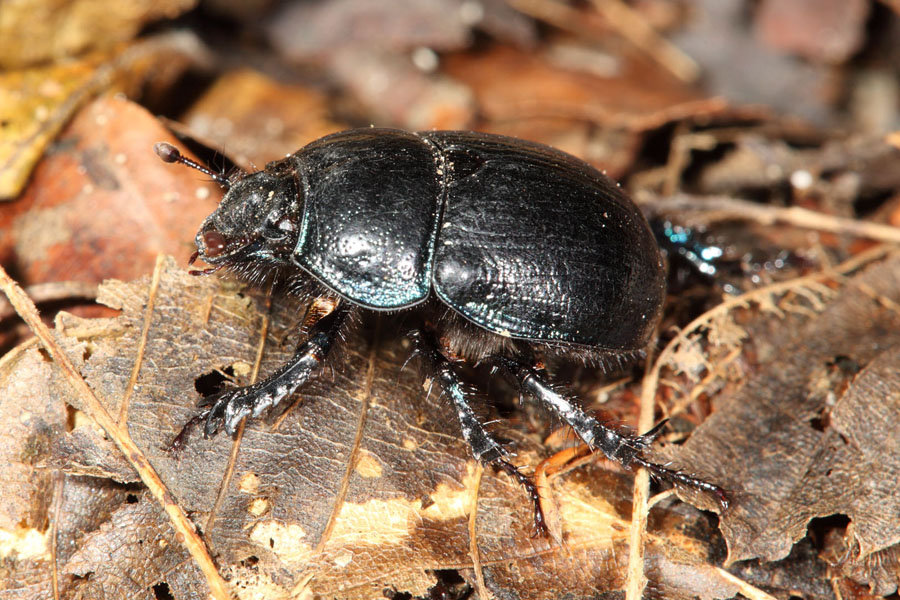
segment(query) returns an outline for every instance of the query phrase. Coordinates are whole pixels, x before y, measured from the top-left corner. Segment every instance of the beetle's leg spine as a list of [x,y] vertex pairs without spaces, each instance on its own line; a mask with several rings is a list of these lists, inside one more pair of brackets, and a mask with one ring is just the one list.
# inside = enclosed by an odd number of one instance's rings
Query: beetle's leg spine
[[484,464],[494,466],[516,479],[525,489],[532,503],[534,528],[535,535],[545,536],[548,532],[545,518],[540,503],[540,494],[533,480],[504,458],[508,453],[489,433],[473,411],[469,403],[472,394],[463,383],[453,363],[445,357],[438,347],[438,343],[430,332],[415,330],[409,334],[415,345],[415,352],[424,358],[431,377],[450,398],[457,412],[464,439],[469,445],[474,456]]
[[687,474],[647,460],[641,456],[661,431],[661,423],[644,435],[637,435],[603,424],[580,408],[576,401],[554,389],[542,372],[526,364],[507,358],[499,358],[495,361],[514,379],[521,392],[536,399],[572,427],[576,434],[590,447],[601,450],[608,458],[628,467],[634,463],[648,469],[655,477],[679,484],[714,495],[723,511],[728,508],[729,502],[726,492],[717,486]]
[[309,379],[311,375],[321,367],[345,324],[350,311],[349,307],[342,302],[328,314],[322,317],[312,326],[307,340],[300,345],[291,359],[265,380],[248,386],[219,393],[205,400],[205,404],[211,404],[203,433],[208,437],[214,435],[222,424],[229,434],[233,434],[237,429],[241,421],[248,416],[257,417],[264,411],[276,405],[291,395]]
[[651,462],[647,461],[640,457],[634,457],[633,461],[648,470],[654,477],[672,482],[677,482],[681,484],[713,495],[724,513],[730,505],[730,500],[727,494],[721,487],[702,480],[681,471],[670,469],[664,466]]

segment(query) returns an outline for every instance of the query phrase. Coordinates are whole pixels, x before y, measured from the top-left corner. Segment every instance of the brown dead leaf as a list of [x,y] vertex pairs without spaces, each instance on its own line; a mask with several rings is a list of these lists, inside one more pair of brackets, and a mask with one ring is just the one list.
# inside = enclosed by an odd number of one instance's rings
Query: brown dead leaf
[[[609,171],[614,178],[631,167],[644,132],[675,120],[698,116],[710,117],[728,106],[719,99],[704,97],[657,66],[644,60],[616,56],[614,66],[605,77],[583,69],[566,68],[554,63],[553,55],[543,56],[525,50],[497,46],[485,52],[457,53],[445,58],[443,72],[472,88],[480,113],[493,131],[543,142],[574,154]],[[590,135],[598,126],[604,130],[604,136]],[[647,87],[646,80],[653,80],[655,85]]]
[[[733,505],[723,517],[722,528],[729,546],[729,562],[759,557],[770,561],[785,557],[796,541],[804,536],[810,519],[840,514],[850,518],[853,545],[858,549],[849,562],[865,561],[870,556],[900,542],[896,516],[900,508],[897,491],[900,437],[894,424],[900,417],[900,382],[897,378],[896,346],[900,343],[900,259],[896,255],[848,280],[839,294],[818,314],[799,327],[784,328],[766,343],[778,348],[741,389],[694,433],[678,457],[682,464],[691,464],[733,493]],[[872,583],[880,589],[896,588],[896,574]],[[861,372],[857,374],[845,365],[857,365]]]
[[165,18],[172,18],[193,7],[197,0],[125,0],[114,2],[99,0],[20,0],[4,4],[3,17],[0,21],[0,67],[8,69],[26,67],[39,63],[59,60],[93,49],[108,49],[117,43],[129,40],[148,22]]
[[[77,60],[32,67],[19,70],[0,71],[0,200],[15,198],[26,183],[35,165],[43,156],[48,146],[79,108],[102,91],[138,93],[150,80],[167,81],[173,79],[191,63],[201,60],[202,51],[195,37],[185,32],[157,36],[128,45],[123,44],[106,52],[95,52]],[[5,4],[3,16],[7,17],[7,9],[18,4]],[[0,32],[0,44],[7,41]]]
[[314,140],[334,132],[347,129],[347,125],[332,120],[329,116],[328,98],[325,94],[307,87],[283,84],[255,71],[242,69],[223,74],[190,109],[183,119],[186,126],[197,138],[205,140],[210,147],[227,151],[229,157],[246,170],[252,170],[252,160],[266,163],[281,159]]
[[[703,96],[650,63],[624,57],[618,57],[619,64],[609,75],[602,77],[587,71],[561,69],[545,57],[507,47],[497,47],[479,55],[458,54],[447,56],[445,72],[473,87],[483,113],[486,117],[502,121],[510,121],[540,117],[564,117],[575,120],[585,120],[604,126],[640,130],[661,126],[678,114],[682,118],[693,103],[699,109]],[[651,88],[643,84],[649,77],[656,81]],[[506,74],[502,79],[496,76],[497,72]]]
[[166,252],[187,258],[193,249],[191,241],[199,224],[216,207],[220,194],[218,187],[189,169],[174,169],[159,160],[152,150],[153,143],[172,138],[152,115],[137,105],[121,98],[105,96],[85,107],[59,137],[56,151],[43,158],[25,192],[14,204],[0,206],[0,258],[7,264],[15,263],[22,283],[77,280],[98,283],[108,277],[132,278],[151,271],[157,253]]
[[84,536],[77,549],[66,562],[62,574],[75,576],[70,597],[91,598],[128,598],[154,600],[164,596],[163,591],[176,598],[201,600],[208,597],[199,573],[190,561],[187,553],[175,539],[175,534],[168,525],[163,511],[148,493],[132,496],[114,510],[99,528]]
[[[122,312],[106,334],[71,315],[57,320],[59,340],[114,419],[127,419],[129,433],[159,473],[172,497],[194,518],[233,589],[241,596],[281,597],[295,592],[330,598],[370,598],[387,586],[419,595],[435,584],[432,570],[455,569],[474,584],[472,551],[479,553],[483,582],[492,593],[539,599],[623,588],[631,498],[629,476],[592,466],[548,478],[559,507],[563,544],[532,536],[528,497],[506,474],[476,469],[447,404],[434,394],[427,399],[415,369],[399,370],[409,353],[402,335],[402,315],[367,318],[337,351],[334,369],[302,390],[302,403],[273,424],[254,420],[236,442],[223,434],[207,441],[195,433],[180,458],[164,450],[196,409],[198,378],[231,367],[245,384],[263,344],[259,374],[264,377],[291,355],[300,310],[288,300],[276,298],[270,311],[258,300],[212,278],[191,277],[168,260],[151,299],[147,279],[129,283],[111,282],[102,285],[98,300]],[[60,531],[65,538],[81,540],[76,550],[57,563],[61,573],[95,576],[72,583],[87,591],[102,582],[122,593],[146,594],[148,587],[164,584],[173,591],[186,571],[172,567],[186,560],[156,508],[138,493],[137,501],[103,509],[108,518],[83,537]],[[656,506],[647,539],[648,577],[668,598],[729,597],[735,589],[709,562],[717,551],[708,542],[711,532],[701,514],[671,501]],[[502,433],[514,438],[519,463],[536,465],[540,451],[535,439],[509,426]],[[12,370],[7,381],[34,382],[18,396],[45,395],[47,377],[29,378]],[[104,446],[92,445],[92,461],[106,469],[118,459],[99,456]],[[83,466],[70,451],[62,468],[81,474]],[[61,408],[61,397],[80,408],[78,400],[57,392],[44,401]],[[35,348],[21,351],[33,362],[53,371]],[[115,581],[114,574],[136,569],[134,582]],[[476,540],[468,534],[473,517]],[[65,481],[89,479],[67,475]]]

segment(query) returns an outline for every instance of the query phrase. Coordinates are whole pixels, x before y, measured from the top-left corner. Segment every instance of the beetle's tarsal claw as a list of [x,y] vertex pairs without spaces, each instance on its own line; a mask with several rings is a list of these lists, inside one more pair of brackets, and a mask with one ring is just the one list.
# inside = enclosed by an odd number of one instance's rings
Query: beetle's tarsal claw
[[186,445],[188,437],[198,424],[205,421],[208,414],[208,410],[203,410],[188,421],[182,428],[166,449],[169,454],[178,457]]
[[532,538],[549,537],[549,531],[546,519],[541,506],[541,502],[540,493],[532,478],[521,472],[518,467],[507,461],[501,458],[496,458],[491,464],[516,479],[518,483],[524,487],[532,503],[533,513]]
[[201,402],[201,406],[207,406],[204,433],[207,438],[214,436],[220,428],[224,428],[228,434],[233,435],[245,418],[258,416],[291,395],[299,387],[304,384],[321,365],[349,316],[349,307],[339,303],[333,311],[323,316],[313,327],[309,339],[300,345],[291,360],[268,379],[244,387],[229,389],[204,398]]
[[651,429],[640,436],[641,443],[646,447],[652,444],[655,439],[661,434],[669,419],[663,419]]
[[647,469],[656,478],[667,481],[674,484],[679,484],[689,488],[710,494],[715,498],[723,513],[730,507],[730,501],[728,495],[721,487],[698,478],[678,470],[667,467],[644,459],[636,456],[632,459],[635,463]]

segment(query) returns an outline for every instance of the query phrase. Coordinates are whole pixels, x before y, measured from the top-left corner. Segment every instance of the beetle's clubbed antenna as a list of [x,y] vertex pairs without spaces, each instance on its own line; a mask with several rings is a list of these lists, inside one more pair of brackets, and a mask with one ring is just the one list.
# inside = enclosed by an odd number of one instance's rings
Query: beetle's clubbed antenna
[[226,190],[230,189],[231,184],[227,177],[222,173],[218,173],[182,155],[179,150],[169,143],[163,142],[159,142],[154,145],[154,150],[159,157],[165,162],[170,163],[179,163],[197,170],[207,175]]

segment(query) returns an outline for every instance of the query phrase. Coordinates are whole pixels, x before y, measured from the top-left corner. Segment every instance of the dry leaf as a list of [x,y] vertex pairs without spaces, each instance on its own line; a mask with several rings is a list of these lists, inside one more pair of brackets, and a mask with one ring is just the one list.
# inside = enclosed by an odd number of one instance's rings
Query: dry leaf
[[152,152],[153,144],[172,137],[147,110],[122,98],[105,96],[86,106],[58,138],[58,151],[44,157],[25,192],[15,203],[0,208],[0,258],[17,265],[17,274],[23,284],[74,280],[98,283],[107,277],[132,278],[151,271],[158,253],[165,252],[188,258],[193,249],[192,239],[200,223],[216,206],[221,193],[218,187],[195,172],[166,165]]
[[194,6],[197,0],[123,0],[115,2],[100,0],[19,0],[4,4],[3,17],[0,21],[0,68],[19,68],[66,58],[91,49],[108,49],[117,43],[129,40],[148,22],[168,17],[172,18]]
[[[542,142],[569,152],[608,171],[614,178],[626,172],[633,163],[644,132],[674,120],[695,115],[709,118],[726,108],[726,103],[716,99],[706,99],[653,64],[620,57],[609,75],[602,77],[590,72],[561,68],[546,58],[524,49],[497,46],[486,51],[453,54],[445,58],[443,72],[471,88],[477,102],[479,113],[492,131]],[[603,136],[592,135],[599,126],[604,132]],[[647,87],[646,80],[653,80],[656,85]]]
[[[61,343],[113,417],[127,418],[129,432],[159,472],[173,497],[195,520],[238,595],[277,597],[304,590],[315,597],[370,598],[386,587],[423,595],[436,581],[433,570],[454,569],[475,584],[471,552],[477,547],[487,590],[523,598],[542,598],[623,588],[630,512],[630,476],[592,466],[549,478],[558,505],[564,543],[532,537],[529,499],[506,474],[477,469],[458,430],[450,407],[434,393],[427,399],[416,369],[399,370],[410,352],[401,336],[403,315],[367,318],[336,351],[333,369],[301,391],[302,403],[273,424],[255,420],[245,430],[232,457],[235,441],[222,434],[206,442],[196,432],[179,458],[165,450],[183,424],[194,414],[204,375],[231,368],[246,384],[264,336],[260,374],[270,373],[292,353],[300,310],[288,300],[277,299],[268,313],[262,302],[212,278],[191,277],[170,261],[164,263],[153,295],[146,279],[130,283],[110,282],[101,287],[99,301],[121,311],[106,336],[100,327],[82,327],[83,319],[63,314],[56,321]],[[94,528],[58,568],[75,576],[94,571],[96,580],[113,582],[114,573],[135,567],[138,582],[117,582],[117,589],[134,593],[161,582],[173,591],[184,573],[170,566],[185,560],[177,543],[168,556],[159,544],[171,544],[170,529],[159,521],[158,510],[140,495],[104,512],[110,517]],[[709,528],[701,514],[671,501],[655,507],[647,543],[648,577],[668,597],[728,597],[734,589],[708,561],[716,551],[708,546]],[[62,467],[67,480],[86,481],[84,460],[48,441],[39,456]],[[535,465],[542,451],[532,436],[498,424],[504,435],[514,438],[518,462]],[[35,382],[18,396],[46,396],[48,375],[36,379],[12,369],[5,381]],[[96,474],[115,473],[116,457],[101,458],[103,444],[87,444]],[[46,370],[52,368],[33,347],[23,354]],[[60,410],[60,398],[73,399],[57,392],[45,400]],[[95,583],[76,579],[73,584],[89,591]],[[474,507],[476,540],[468,534]],[[108,490],[109,480],[97,478],[98,484]]]
[[85,100],[88,95],[96,91],[95,73],[104,56],[96,54],[83,60],[71,63],[38,67],[19,71],[7,71],[0,73],[0,122],[3,134],[0,138],[0,199],[14,198],[22,188],[35,163],[41,158],[47,145],[57,134],[71,115]]
[[72,583],[73,597],[90,598],[104,597],[155,600],[165,596],[164,591],[180,600],[200,600],[208,597],[199,573],[190,561],[187,552],[178,544],[161,508],[148,493],[128,496],[100,526],[79,540],[78,548],[66,562],[62,574],[75,576]]
[[[75,112],[96,95],[106,90],[135,92],[142,89],[151,79],[172,80],[191,63],[202,60],[202,51],[195,36],[184,32],[162,35],[104,52],[96,52],[74,61],[38,66],[20,70],[0,71],[0,190],[0,200],[13,199],[21,191],[38,160]],[[16,5],[7,3],[2,16],[7,17],[6,8]],[[36,18],[32,15],[28,19],[34,24]],[[0,43],[6,41],[0,32]]]
[[[900,435],[894,425],[900,418],[900,385],[896,349],[900,341],[900,258],[895,256],[854,276],[822,312],[804,325],[779,331],[780,340],[770,340],[779,350],[693,434],[679,455],[680,463],[694,466],[733,493],[733,505],[723,517],[722,529],[729,546],[729,563],[757,557],[773,561],[786,557],[793,544],[805,535],[810,519],[840,514],[850,517],[852,546],[857,548],[849,563],[857,563],[900,542],[896,513],[900,511],[897,474],[900,469]],[[896,571],[884,580],[884,571],[870,582],[881,590],[896,588]]]

